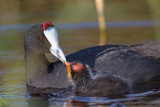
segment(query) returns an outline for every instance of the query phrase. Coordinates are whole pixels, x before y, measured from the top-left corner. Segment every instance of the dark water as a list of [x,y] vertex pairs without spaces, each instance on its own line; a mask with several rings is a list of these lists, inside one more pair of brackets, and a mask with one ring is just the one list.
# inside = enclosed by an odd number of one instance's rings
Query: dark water
[[[23,39],[24,33],[29,27],[37,23],[42,23],[48,21],[50,21],[54,23],[58,30],[59,34],[60,45],[66,54],[69,54],[78,50],[100,44],[99,37],[99,32],[97,14],[94,0],[67,0],[69,1],[61,0],[20,0],[0,0],[0,107],[6,106],[8,105],[12,107],[54,107],[61,106],[68,107],[76,106],[80,107],[93,106],[93,107],[100,106],[107,106],[114,107],[118,105],[124,106],[135,107],[156,107],[160,106],[160,92],[152,90],[147,92],[136,94],[127,95],[123,98],[111,99],[107,97],[87,97],[73,96],[68,93],[61,92],[53,93],[53,96],[48,99],[44,97],[32,96],[32,97],[28,94],[26,94],[26,85],[25,87],[26,79],[26,74],[24,59]],[[160,39],[160,4],[159,0],[121,0],[117,1],[113,0],[105,0],[104,5],[105,6],[104,11],[107,27],[107,44],[133,44],[142,43]],[[50,58],[55,60],[53,56],[50,55]]]

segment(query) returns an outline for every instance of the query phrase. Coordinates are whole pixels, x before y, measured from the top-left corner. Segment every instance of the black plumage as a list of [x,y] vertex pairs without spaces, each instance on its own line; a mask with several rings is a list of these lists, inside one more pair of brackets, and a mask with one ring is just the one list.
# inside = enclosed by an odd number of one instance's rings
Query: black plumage
[[[148,89],[157,88],[157,84],[160,79],[160,42],[153,42],[149,43],[136,45],[111,45],[97,46],[85,49],[74,53],[67,56],[67,61],[71,62],[75,61],[79,61],[84,64],[88,64],[94,70],[100,72],[100,73],[105,72],[117,75],[129,84],[132,84],[132,88],[133,88],[135,92],[139,92],[139,90],[143,91],[142,84],[149,88]],[[53,92],[53,90],[65,89],[69,87],[69,82],[67,76],[65,65],[59,61],[53,63],[49,63],[44,54],[49,51],[50,44],[47,40],[44,36],[42,26],[44,25],[41,24],[32,26],[26,33],[24,40],[25,51],[25,55],[27,74],[27,84],[28,90],[31,94],[44,93],[48,93]],[[43,41],[38,38],[44,37]]]

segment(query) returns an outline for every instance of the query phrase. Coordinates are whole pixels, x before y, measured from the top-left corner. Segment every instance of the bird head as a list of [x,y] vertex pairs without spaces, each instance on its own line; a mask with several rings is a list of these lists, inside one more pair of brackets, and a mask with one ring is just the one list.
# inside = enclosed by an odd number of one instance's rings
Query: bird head
[[51,52],[51,53],[63,62],[67,61],[66,60],[65,56],[62,50],[59,45],[58,38],[58,34],[56,29],[52,23],[51,22],[47,22],[43,24],[38,24],[33,26],[28,29],[25,35],[24,42],[26,52],[28,52],[30,54],[32,51],[35,55],[36,53],[38,54]]
[[82,81],[88,77],[89,77],[89,73],[87,68],[86,67],[86,66],[79,62],[75,62],[71,63],[69,62],[65,62],[65,64],[67,69],[67,73],[69,78],[70,79],[77,83]]

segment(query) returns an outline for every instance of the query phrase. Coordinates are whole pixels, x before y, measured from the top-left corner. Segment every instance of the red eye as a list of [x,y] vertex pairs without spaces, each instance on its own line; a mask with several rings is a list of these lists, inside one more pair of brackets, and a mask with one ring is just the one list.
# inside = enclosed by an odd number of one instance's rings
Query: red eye
[[44,38],[42,37],[40,37],[40,40],[44,40]]

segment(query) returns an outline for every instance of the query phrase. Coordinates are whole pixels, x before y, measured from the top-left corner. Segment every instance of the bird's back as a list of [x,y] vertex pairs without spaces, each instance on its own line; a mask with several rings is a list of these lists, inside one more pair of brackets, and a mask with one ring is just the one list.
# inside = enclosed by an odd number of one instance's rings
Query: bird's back
[[82,63],[90,65],[93,70],[100,72],[106,72],[112,74],[114,74],[126,81],[127,83],[132,85],[133,88],[137,86],[137,84],[148,83],[154,83],[154,81],[159,81],[160,79],[160,42],[152,42],[152,43],[136,45],[129,46],[123,45],[112,45],[100,46],[94,47],[79,51],[79,52],[69,55],[68,58],[69,61],[72,61],[76,60],[82,62]]

